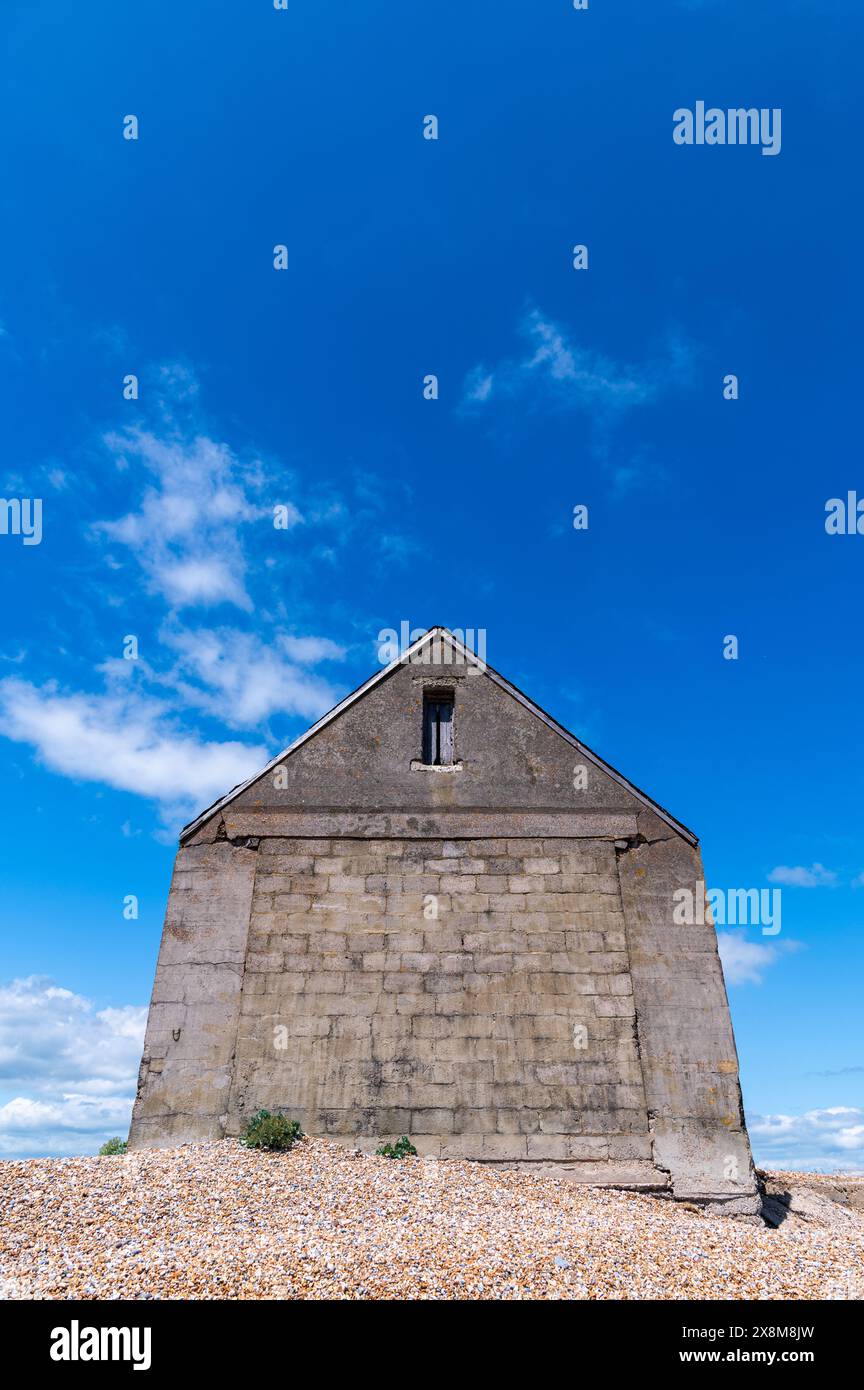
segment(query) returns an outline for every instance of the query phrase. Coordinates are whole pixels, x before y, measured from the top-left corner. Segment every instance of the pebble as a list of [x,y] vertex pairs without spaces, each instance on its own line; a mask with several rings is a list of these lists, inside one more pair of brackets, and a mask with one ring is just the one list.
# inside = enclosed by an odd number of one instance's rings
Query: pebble
[[[643,1194],[592,1188],[557,1178],[463,1162],[440,1163],[361,1156],[326,1140],[305,1138],[286,1154],[244,1150],[233,1140],[113,1156],[0,1162],[0,1298],[146,1299],[830,1299],[859,1297],[864,1266],[864,1215],[824,1205],[828,1214],[771,1228],[737,1222]],[[783,1174],[783,1181],[817,1185],[819,1175]]]

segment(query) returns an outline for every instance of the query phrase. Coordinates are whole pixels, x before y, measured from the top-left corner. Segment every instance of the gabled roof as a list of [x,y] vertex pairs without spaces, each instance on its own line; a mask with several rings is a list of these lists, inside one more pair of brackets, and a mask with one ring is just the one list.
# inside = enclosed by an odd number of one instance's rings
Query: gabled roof
[[698,844],[697,836],[661,806],[580,741],[533,701],[468,648],[448,629],[436,625],[428,630],[387,666],[375,674],[335,706],[256,774],[236,786],[184,827],[180,834],[180,843],[187,841],[197,829],[301,747],[379,684],[408,662],[423,645],[437,639],[445,638],[465,662],[477,665],[494,682],[604,773],[657,815],[692,845]]

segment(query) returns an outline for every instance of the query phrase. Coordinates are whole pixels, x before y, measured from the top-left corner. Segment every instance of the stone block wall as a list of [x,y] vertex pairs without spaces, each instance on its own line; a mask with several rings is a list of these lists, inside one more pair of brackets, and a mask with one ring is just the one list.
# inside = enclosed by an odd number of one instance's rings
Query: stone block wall
[[307,1131],[369,1148],[407,1132],[422,1153],[553,1169],[589,1181],[637,1184],[752,1215],[758,1199],[742,1109],[736,1052],[714,930],[709,921],[680,926],[672,913],[676,891],[705,892],[697,839],[493,672],[449,668],[457,764],[441,768],[419,764],[425,691],[440,688],[441,666],[412,660],[377,677],[265,770],[198,818],[183,834],[167,911],[130,1138],[132,1148],[239,1134],[259,1107],[290,1113]]
[[130,1142],[141,1147],[222,1136],[232,1076],[254,883],[258,858],[256,851],[225,841],[184,847],[176,859],[148,1019]]
[[639,1171],[651,1157],[647,1111],[635,1030],[633,996],[614,846],[609,841],[565,839],[421,840],[316,840],[276,838],[261,841],[254,887],[228,1125],[232,1133],[259,1107],[287,1109],[308,1131],[362,1142],[410,1133],[423,1151],[443,1156],[608,1163]]

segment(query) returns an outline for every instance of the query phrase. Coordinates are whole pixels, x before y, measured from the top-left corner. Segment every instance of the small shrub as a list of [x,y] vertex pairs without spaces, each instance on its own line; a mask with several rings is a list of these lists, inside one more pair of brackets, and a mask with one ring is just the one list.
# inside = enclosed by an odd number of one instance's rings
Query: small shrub
[[417,1156],[417,1150],[410,1141],[408,1137],[403,1135],[396,1143],[395,1145],[387,1144],[380,1146],[376,1151],[376,1155],[387,1157],[393,1159],[402,1159],[409,1156]]
[[101,1146],[98,1152],[99,1156],[109,1156],[122,1155],[127,1152],[127,1141],[121,1140],[118,1136],[114,1136]]
[[291,1149],[296,1141],[303,1137],[303,1132],[298,1122],[279,1114],[274,1114],[263,1108],[252,1117],[240,1142],[244,1147],[275,1151],[286,1151]]

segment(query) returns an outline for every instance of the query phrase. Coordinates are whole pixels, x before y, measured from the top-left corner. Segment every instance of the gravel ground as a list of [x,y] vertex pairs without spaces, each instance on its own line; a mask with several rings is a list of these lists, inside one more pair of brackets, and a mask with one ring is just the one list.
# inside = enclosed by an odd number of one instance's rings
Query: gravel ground
[[[821,1196],[803,1217],[790,1215],[777,1229],[741,1224],[644,1195],[586,1188],[561,1179],[497,1170],[478,1164],[364,1157],[322,1140],[306,1139],[287,1155],[244,1151],[234,1140],[112,1157],[3,1161],[0,1167],[0,1298],[234,1298],[253,1299],[313,1298],[842,1299],[864,1294],[864,1216]],[[783,1173],[781,1186],[814,1185],[813,1175]],[[830,1183],[860,1184],[862,1179],[830,1177]]]

